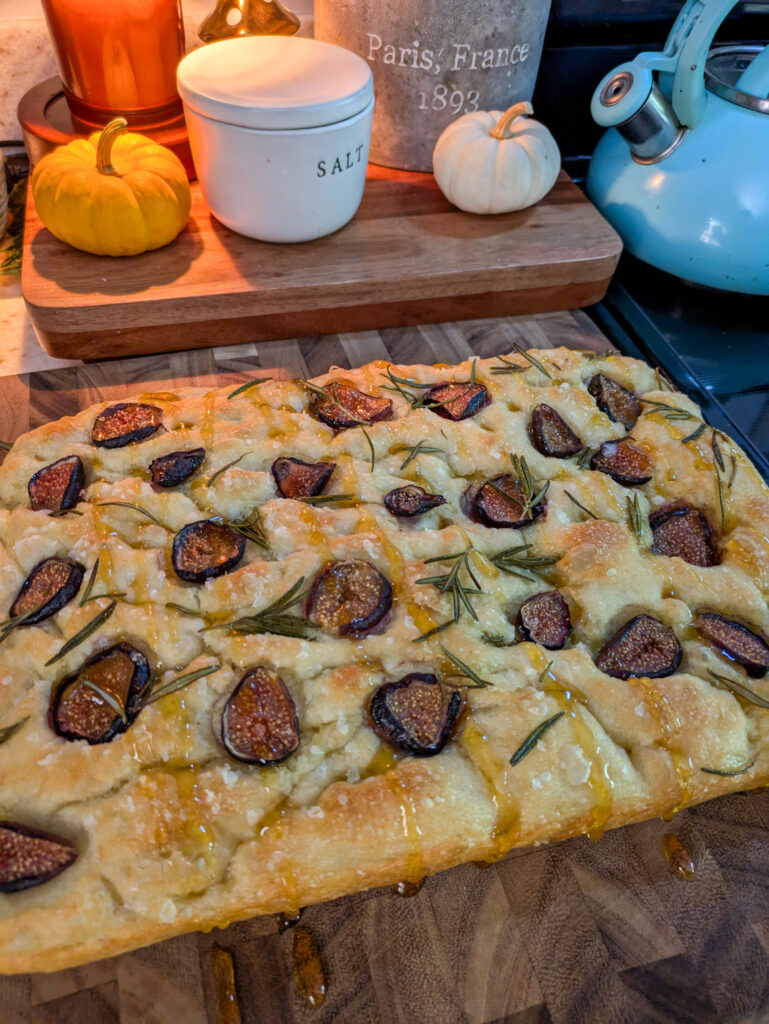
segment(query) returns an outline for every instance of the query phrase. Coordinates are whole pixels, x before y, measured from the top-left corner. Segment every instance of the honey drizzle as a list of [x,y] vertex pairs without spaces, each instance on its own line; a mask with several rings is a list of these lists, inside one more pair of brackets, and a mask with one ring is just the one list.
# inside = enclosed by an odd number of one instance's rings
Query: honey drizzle
[[529,655],[532,665],[543,677],[541,685],[544,692],[554,697],[560,708],[569,718],[575,742],[590,766],[587,782],[594,798],[594,805],[590,813],[589,824],[585,831],[588,838],[595,840],[602,836],[607,821],[611,813],[614,784],[609,774],[608,762],[602,758],[599,745],[592,731],[579,710],[580,706],[586,707],[588,702],[585,696],[573,687],[567,688],[548,667],[548,660],[541,648],[530,645]]
[[686,881],[693,881],[695,872],[695,868],[692,855],[675,834],[668,832],[663,835],[662,842],[662,847],[665,858],[672,869],[679,877]]
[[403,779],[395,772],[387,772],[386,777],[387,784],[400,803],[403,831],[408,846],[406,858],[405,882],[413,884],[421,883],[425,875],[423,858],[422,835],[418,823],[414,806],[409,793],[407,781]]
[[361,511],[355,527],[355,533],[369,532],[374,534],[382,548],[384,555],[388,562],[389,568],[389,577],[395,595],[402,593],[405,562],[404,557],[398,549],[388,538],[385,532],[372,514],[366,511]]
[[172,770],[183,815],[183,828],[185,840],[183,844],[182,851],[189,860],[202,857],[209,866],[214,860],[215,834],[213,827],[205,821],[201,813],[205,801],[201,800],[199,784],[200,768],[193,762],[184,767]]
[[420,892],[426,879],[422,878],[419,882],[401,881],[390,887],[395,894],[405,898],[413,898]]
[[[255,834],[261,838],[271,831],[277,850],[281,848],[281,841],[284,837],[285,819],[287,812],[293,809],[289,797],[284,797],[273,807],[265,813],[255,826]],[[289,862],[285,858],[280,861],[286,910],[285,917],[297,917],[301,913],[298,879]]]
[[215,943],[212,950],[213,954],[214,977],[216,998],[216,1024],[242,1024],[242,1018],[236,989],[234,960],[232,954]]
[[461,734],[461,745],[484,780],[495,812],[495,824],[492,830],[491,837],[494,847],[494,855],[492,860],[500,860],[514,846],[520,817],[520,807],[518,801],[512,796],[512,769],[507,758],[499,757],[485,736],[478,727],[473,718],[469,718],[465,724]]
[[213,391],[206,394],[203,399],[203,415],[200,427],[200,435],[203,442],[203,446],[208,450],[212,449],[214,445],[215,421],[215,414],[217,393]]
[[326,991],[326,980],[317,942],[312,932],[306,926],[298,925],[292,930],[292,957],[294,977],[301,996],[313,1007],[317,1008],[324,1002]]
[[654,743],[669,754],[679,782],[679,799],[669,813],[669,818],[689,802],[692,796],[691,781],[694,775],[694,767],[690,758],[683,753],[680,748],[670,745],[674,729],[669,719],[675,717],[665,696],[652,684],[651,680],[645,677],[628,680],[640,686],[644,696],[644,704],[659,727],[661,735]]

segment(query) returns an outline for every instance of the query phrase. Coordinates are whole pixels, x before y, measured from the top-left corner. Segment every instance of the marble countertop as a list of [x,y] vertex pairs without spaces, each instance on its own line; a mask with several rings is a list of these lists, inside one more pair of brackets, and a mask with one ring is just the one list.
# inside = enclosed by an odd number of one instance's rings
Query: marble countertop
[[41,347],[27,313],[21,293],[20,274],[0,275],[0,377],[72,365],[77,365],[79,361],[56,359],[48,355]]

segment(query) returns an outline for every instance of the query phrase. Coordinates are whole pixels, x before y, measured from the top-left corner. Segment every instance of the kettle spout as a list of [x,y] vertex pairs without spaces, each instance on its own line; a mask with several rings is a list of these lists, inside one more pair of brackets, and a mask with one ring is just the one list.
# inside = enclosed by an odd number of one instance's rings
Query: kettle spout
[[634,160],[643,163],[657,163],[671,153],[681,142],[685,129],[681,126],[670,102],[654,80],[649,68],[632,62],[616,69],[604,78],[593,95],[591,110],[594,120],[603,127],[615,127],[627,142]]

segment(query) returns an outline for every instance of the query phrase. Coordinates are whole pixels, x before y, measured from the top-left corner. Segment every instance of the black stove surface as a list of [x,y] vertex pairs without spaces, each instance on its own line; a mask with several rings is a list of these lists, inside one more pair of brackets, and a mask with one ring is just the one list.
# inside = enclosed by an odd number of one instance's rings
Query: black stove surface
[[604,302],[588,311],[616,345],[628,354],[636,353],[648,361],[663,367],[680,387],[702,406],[707,421],[735,437],[769,482],[769,299],[707,290],[685,283],[625,254]]

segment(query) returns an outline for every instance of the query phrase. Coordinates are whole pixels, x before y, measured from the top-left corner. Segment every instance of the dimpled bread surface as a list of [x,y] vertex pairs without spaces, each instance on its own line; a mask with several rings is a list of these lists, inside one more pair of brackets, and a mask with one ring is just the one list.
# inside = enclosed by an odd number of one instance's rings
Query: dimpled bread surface
[[[28,719],[0,748],[0,818],[52,832],[77,843],[78,860],[50,882],[0,897],[0,971],[8,973],[66,968],[193,930],[301,907],[374,886],[412,880],[468,860],[494,860],[515,846],[605,830],[769,780],[768,712],[718,685],[709,671],[735,679],[769,699],[769,685],[725,660],[692,626],[697,611],[714,611],[763,632],[769,628],[769,494],[738,445],[720,436],[724,472],[717,470],[710,428],[688,443],[700,420],[699,408],[639,360],[560,349],[535,352],[549,376],[517,354],[506,358],[523,372],[491,373],[506,365],[497,358],[453,367],[392,366],[397,376],[426,383],[475,380],[488,388],[489,404],[457,423],[385,389],[387,363],[331,372],[313,383],[347,380],[366,393],[393,399],[393,419],[336,432],[313,416],[315,397],[302,382],[269,380],[228,399],[233,388],[135,396],[162,408],[164,432],[113,451],[91,445],[91,425],[106,402],[18,438],[0,469],[0,613],[3,619],[26,577],[42,559],[56,556],[99,567],[92,594],[121,594],[111,617],[63,658],[45,664],[113,598],[71,602],[40,625],[12,629],[0,647],[0,728]],[[128,729],[103,745],[65,740],[48,723],[52,688],[101,649],[123,640],[141,649],[163,684],[183,672],[219,664],[219,670],[143,708]],[[364,559],[393,584],[393,610],[376,631],[360,637],[237,635],[220,626],[263,608],[335,559]],[[629,434],[653,456],[652,481],[630,489],[577,461],[540,455],[529,439],[530,412],[541,402],[554,408],[588,447],[627,434],[598,408],[586,385],[600,371],[644,398],[691,414],[686,420],[648,403]],[[410,757],[381,742],[368,721],[367,702],[376,687],[417,671],[470,685],[446,650],[488,685],[465,690],[469,708],[456,734],[436,757]],[[221,745],[221,707],[249,668],[262,665],[277,670],[296,703],[301,743],[281,764],[263,767],[234,760]],[[184,525],[214,516],[238,523],[260,508],[270,551],[250,541],[236,569],[203,584],[183,583],[171,568],[172,538]],[[621,625],[647,613],[673,629],[683,649],[681,665],[667,678],[615,680],[597,669],[592,659]],[[549,480],[545,514],[523,529],[485,527],[467,515],[467,487],[511,471],[510,454],[524,456],[538,491]],[[654,510],[681,499],[704,511],[717,537],[721,563],[704,569],[652,551],[649,528],[634,529],[627,499],[635,495],[643,525]],[[515,616],[524,599],[556,587],[569,604],[573,633],[562,651],[516,641]],[[42,467],[72,453],[81,456],[87,485],[74,515],[30,510],[26,483]],[[337,464],[325,493],[351,495],[345,502],[317,506],[278,497],[270,466],[280,456]],[[450,571],[453,562],[424,562],[465,550],[480,592],[449,627],[416,644],[418,637],[454,617],[451,595],[416,581]],[[201,469],[175,489],[153,490],[146,467],[160,455],[201,446],[207,454]],[[389,490],[415,483],[447,500],[415,520],[394,518],[382,504]],[[525,542],[529,555],[556,558],[539,572],[501,572],[490,559]],[[539,724],[564,711],[514,767],[510,759]],[[405,459],[419,441],[441,451]]]

